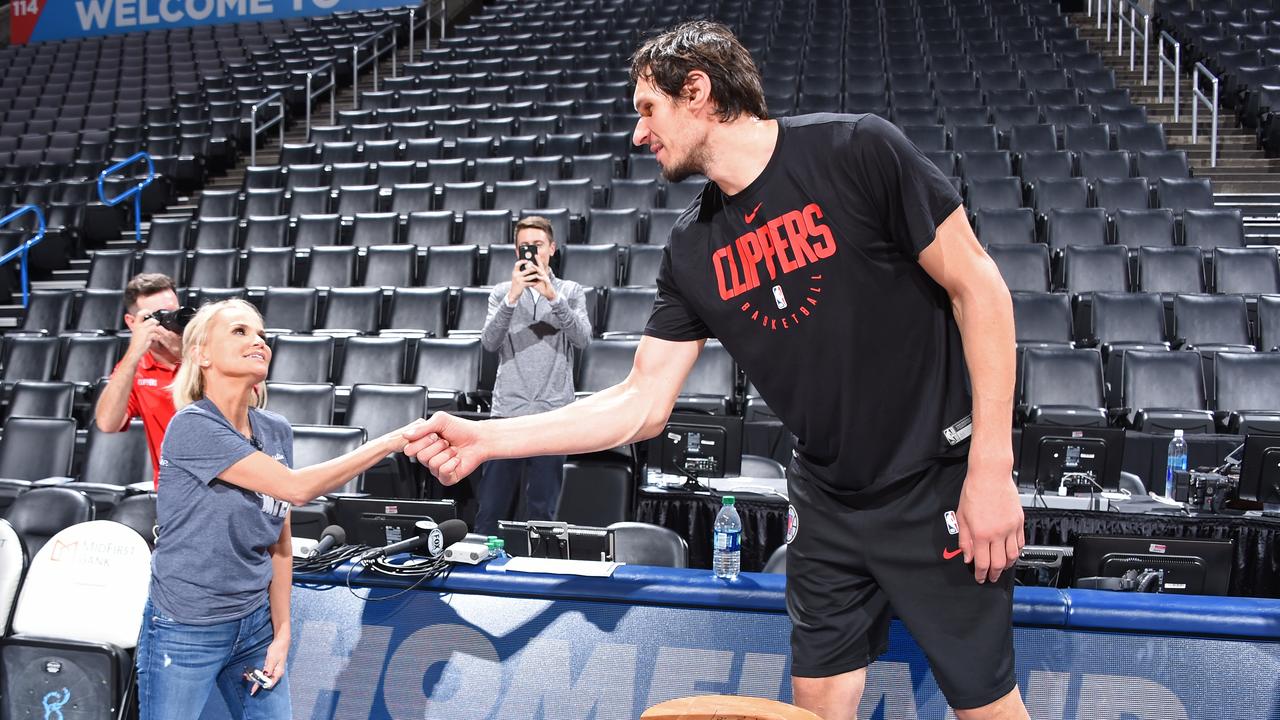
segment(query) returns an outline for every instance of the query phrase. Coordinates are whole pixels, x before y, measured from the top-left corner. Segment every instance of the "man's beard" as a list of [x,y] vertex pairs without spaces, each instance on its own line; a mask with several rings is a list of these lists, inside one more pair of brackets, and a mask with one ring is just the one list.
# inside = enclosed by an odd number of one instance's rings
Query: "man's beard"
[[694,175],[705,175],[705,168],[707,164],[705,149],[699,145],[677,164],[669,166],[662,166],[662,176],[669,182],[680,182]]

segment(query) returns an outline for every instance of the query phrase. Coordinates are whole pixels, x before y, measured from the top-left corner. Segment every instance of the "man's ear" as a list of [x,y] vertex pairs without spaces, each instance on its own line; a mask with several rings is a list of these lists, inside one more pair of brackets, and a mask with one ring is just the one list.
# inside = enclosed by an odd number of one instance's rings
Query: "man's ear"
[[132,331],[136,318],[133,313],[126,312],[124,315],[124,322],[127,328]]
[[711,81],[709,77],[704,71],[695,69],[690,71],[686,76],[681,92],[682,98],[692,113],[707,109],[711,103]]

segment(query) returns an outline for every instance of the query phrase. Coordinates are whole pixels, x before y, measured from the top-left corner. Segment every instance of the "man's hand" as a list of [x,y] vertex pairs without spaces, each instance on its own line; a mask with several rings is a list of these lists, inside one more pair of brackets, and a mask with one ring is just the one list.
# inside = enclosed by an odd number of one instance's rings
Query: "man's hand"
[[405,433],[408,442],[404,449],[405,454],[415,458],[421,463],[444,485],[453,485],[469,475],[488,458],[483,449],[483,423],[458,418],[439,412],[426,421],[411,426]]
[[155,318],[148,318],[134,324],[132,328],[132,336],[125,355],[137,361],[152,348],[153,344],[161,338],[161,334],[166,332]]
[[959,531],[959,546],[964,553],[964,562],[973,562],[976,582],[997,581],[1004,570],[1013,566],[1025,541],[1023,514],[1017,491],[1008,471],[984,471],[971,465],[963,485],[957,512]]
[[538,280],[537,265],[519,258],[514,265],[511,278],[511,285],[507,297],[507,303],[513,305],[517,303],[521,294],[525,289],[534,285]]

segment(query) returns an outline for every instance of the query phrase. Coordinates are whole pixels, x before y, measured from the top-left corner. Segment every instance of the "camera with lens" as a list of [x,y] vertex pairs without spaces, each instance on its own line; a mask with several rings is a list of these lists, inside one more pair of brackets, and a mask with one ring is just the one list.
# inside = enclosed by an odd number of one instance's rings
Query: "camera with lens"
[[1221,511],[1228,501],[1236,498],[1240,479],[1238,475],[1222,474],[1206,468],[1189,471],[1174,470],[1174,499],[1185,503],[1193,510],[1216,513]]
[[161,309],[151,313],[150,318],[155,319],[161,327],[177,334],[182,334],[186,326],[195,314],[195,310],[185,306],[172,310]]

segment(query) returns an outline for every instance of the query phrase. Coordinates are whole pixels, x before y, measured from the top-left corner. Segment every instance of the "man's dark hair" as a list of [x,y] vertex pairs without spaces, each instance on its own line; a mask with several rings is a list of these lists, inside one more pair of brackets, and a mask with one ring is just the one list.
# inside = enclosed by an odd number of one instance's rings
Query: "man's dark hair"
[[133,313],[138,299],[168,290],[176,292],[176,287],[172,279],[162,273],[143,273],[135,276],[129,280],[125,288],[124,297],[126,312]]
[[743,113],[763,119],[767,118],[767,110],[759,72],[748,51],[726,26],[711,21],[695,20],[679,24],[646,41],[631,57],[630,79],[634,85],[642,76],[663,93],[677,100],[683,97],[687,75],[694,70],[701,70],[709,76],[711,83],[711,98],[716,107],[715,115],[723,122],[733,121]]

